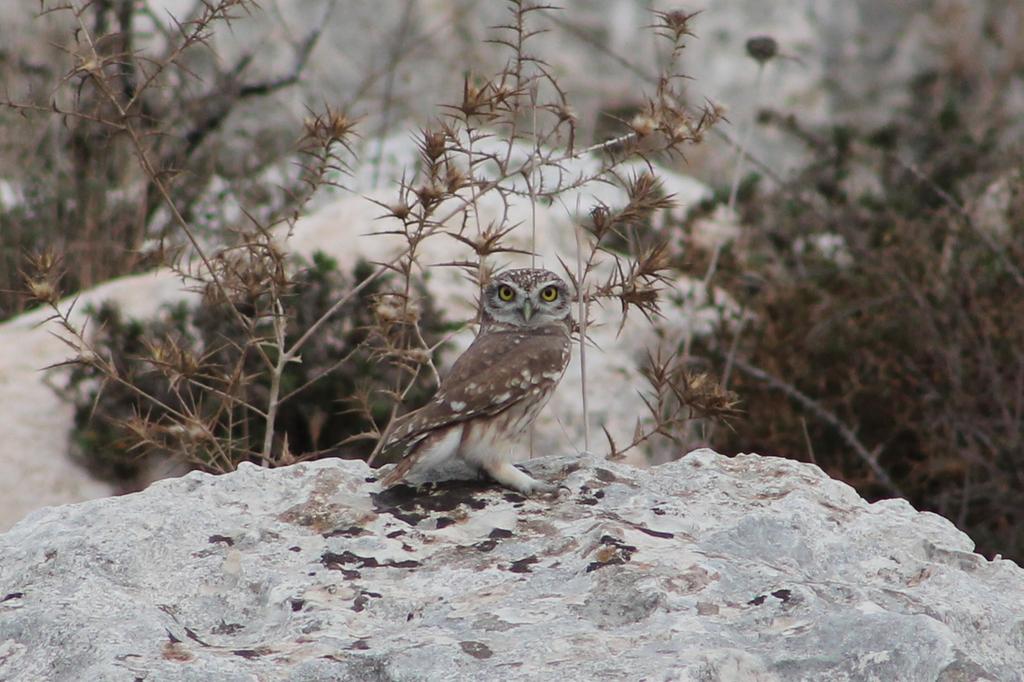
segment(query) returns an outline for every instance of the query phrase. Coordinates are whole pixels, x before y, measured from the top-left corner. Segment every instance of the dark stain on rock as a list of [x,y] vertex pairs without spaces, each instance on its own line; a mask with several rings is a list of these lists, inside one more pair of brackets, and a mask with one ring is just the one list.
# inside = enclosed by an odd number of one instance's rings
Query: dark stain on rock
[[209,536],[208,541],[211,544],[223,543],[230,547],[235,544],[233,538],[223,535],[217,534]]
[[455,524],[455,519],[445,516],[441,516],[436,521],[436,529],[442,529]]
[[301,551],[301,547],[297,546],[293,546],[288,548],[290,552],[299,552]]
[[[342,570],[342,566],[362,560],[348,550],[340,554],[327,551],[322,554],[320,563],[330,570]],[[376,559],[371,559],[373,567],[377,565]]]
[[397,510],[390,510],[390,513],[396,518],[406,523],[411,526],[416,526],[429,515],[404,512]]
[[334,537],[357,537],[363,535],[367,535],[371,534],[369,530],[356,526],[348,526],[350,527],[336,529],[323,534],[323,537],[327,538]]
[[631,526],[634,528],[652,537],[663,539],[671,539],[675,537],[673,533],[665,531],[658,531],[650,529],[638,524]]
[[370,647],[367,639],[360,639],[353,642],[349,649],[354,650],[369,650]]
[[13,592],[6,595],[2,598],[0,598],[0,603],[15,599],[20,599],[24,597],[24,592]]
[[420,562],[409,560],[397,561],[389,560],[381,563],[375,557],[362,557],[347,550],[339,554],[327,551],[322,554],[321,563],[330,570],[342,570],[349,564],[355,564],[357,568],[375,568],[379,567],[390,568],[415,568],[421,566]]
[[595,492],[587,485],[582,485],[579,490],[580,496],[576,499],[576,503],[582,505],[591,506],[598,505],[600,497],[603,497],[603,492],[599,491]]
[[297,598],[289,599],[290,607],[293,612],[301,611],[305,604],[305,600]]
[[369,602],[370,598],[380,598],[382,594],[370,591],[361,590],[359,595],[354,600],[352,610],[356,612],[362,612],[365,608],[366,604]]
[[503,539],[508,538],[514,536],[511,530],[504,529],[500,528],[495,528],[489,533],[488,537],[492,539]]
[[404,560],[402,561],[390,561],[382,565],[388,567],[409,569],[419,567],[421,563],[413,560]]
[[584,571],[588,573],[601,568],[612,565],[621,565],[630,561],[633,554],[637,551],[636,547],[625,543],[616,537],[605,534],[600,539],[601,546],[595,553],[595,561],[591,562]]
[[233,650],[233,654],[240,657],[248,659],[253,659],[268,655],[273,651],[267,647],[256,647],[258,648]]
[[401,483],[379,493],[370,493],[377,514],[388,514],[414,527],[434,512],[451,512],[463,505],[471,509],[480,510],[487,506],[487,502],[476,495],[492,488],[492,484],[479,481],[454,480],[427,484],[415,488]]
[[479,551],[484,552],[489,552],[493,550],[497,545],[497,540],[492,539],[488,539],[480,542],[473,545],[473,547]]
[[185,627],[186,636],[190,639],[194,641],[202,646],[209,647],[210,645],[198,637],[198,636],[191,628]]
[[521,559],[511,562],[509,570],[515,573],[532,573],[530,566],[539,562],[539,560],[536,555],[530,555]]
[[610,483],[614,482],[618,480],[617,476],[612,472],[608,470],[597,467],[594,471],[596,477],[601,481],[606,483]]
[[663,509],[656,507],[652,509],[652,512],[656,515],[660,516],[665,515],[666,512]]
[[[788,602],[792,595],[791,589],[780,589],[769,593],[774,597],[785,603]],[[763,604],[767,599],[767,595],[762,594],[755,597],[748,602],[748,605],[759,606]]]
[[245,628],[243,625],[235,623],[227,623],[222,618],[220,623],[211,630],[211,634],[218,635],[233,635]]
[[386,538],[393,539],[405,535],[406,531],[400,529],[386,534]]
[[503,495],[503,499],[508,502],[513,504],[515,506],[521,506],[525,502],[527,498],[517,493],[511,492],[504,492]]
[[483,660],[490,658],[493,654],[492,650],[486,645],[480,642],[472,641],[462,641],[460,644],[461,649],[467,654],[477,659]]

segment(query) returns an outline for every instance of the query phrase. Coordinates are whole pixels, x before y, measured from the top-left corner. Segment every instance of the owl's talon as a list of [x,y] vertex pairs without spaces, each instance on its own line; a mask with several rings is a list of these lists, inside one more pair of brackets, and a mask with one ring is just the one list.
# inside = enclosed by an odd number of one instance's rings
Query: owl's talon
[[561,487],[557,485],[540,481],[534,480],[534,484],[531,492],[536,494],[551,495],[559,495]]
[[490,477],[502,485],[526,496],[531,496],[537,493],[547,494],[559,490],[556,485],[535,479],[506,461],[498,460],[482,467]]

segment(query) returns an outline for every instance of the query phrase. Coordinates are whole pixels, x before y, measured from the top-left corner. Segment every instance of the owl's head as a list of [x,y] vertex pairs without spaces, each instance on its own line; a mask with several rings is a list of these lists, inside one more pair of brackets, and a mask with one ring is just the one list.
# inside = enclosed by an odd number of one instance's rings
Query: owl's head
[[570,312],[571,305],[569,289],[566,283],[553,272],[543,269],[517,269],[499,273],[484,287],[482,300],[483,322],[503,324],[518,327],[539,327],[555,323],[563,323],[570,327],[572,323]]

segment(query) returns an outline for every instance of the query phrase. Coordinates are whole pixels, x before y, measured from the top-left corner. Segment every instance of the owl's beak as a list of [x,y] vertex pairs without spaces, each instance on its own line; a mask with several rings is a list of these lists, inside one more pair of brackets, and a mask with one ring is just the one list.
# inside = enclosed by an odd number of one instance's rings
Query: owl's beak
[[527,300],[523,303],[522,309],[522,313],[525,321],[529,322],[534,312],[533,307],[531,301]]

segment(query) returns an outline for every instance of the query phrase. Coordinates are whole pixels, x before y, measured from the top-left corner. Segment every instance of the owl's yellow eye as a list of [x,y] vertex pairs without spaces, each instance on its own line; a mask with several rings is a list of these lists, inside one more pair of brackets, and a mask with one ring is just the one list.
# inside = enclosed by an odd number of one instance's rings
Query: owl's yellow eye
[[555,301],[558,297],[558,289],[554,286],[549,286],[544,288],[541,292],[541,299],[546,302],[551,302]]
[[512,300],[515,296],[515,292],[510,286],[506,285],[502,285],[498,291],[498,295],[501,300],[507,302]]

